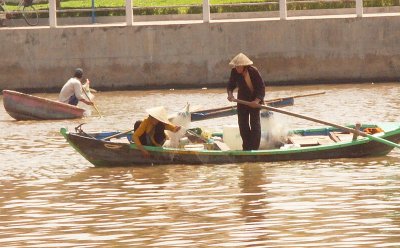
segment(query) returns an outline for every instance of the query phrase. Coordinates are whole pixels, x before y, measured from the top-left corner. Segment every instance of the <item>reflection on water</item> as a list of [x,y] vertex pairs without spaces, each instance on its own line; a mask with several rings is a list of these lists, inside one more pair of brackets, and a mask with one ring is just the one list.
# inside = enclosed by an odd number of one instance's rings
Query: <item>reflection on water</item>
[[[90,131],[131,129],[134,121],[145,116],[144,109],[154,105],[165,105],[172,112],[182,109],[188,101],[193,106],[208,108],[228,105],[224,88],[211,90],[103,92],[97,94],[96,103],[105,117],[101,118],[94,116],[79,120],[55,121],[13,121],[4,110],[0,109],[0,189],[0,247],[208,247],[400,247],[400,153],[398,148],[385,157],[371,158],[269,163],[259,163],[194,166],[179,165],[148,167],[95,168],[67,145],[58,132],[60,127],[67,127],[71,130],[80,123],[87,123],[83,128]],[[295,104],[286,110],[341,124],[347,123],[385,121],[399,121],[399,91],[396,84],[355,84],[351,85],[341,85],[289,87],[267,87],[267,99],[326,91],[324,95],[295,99]],[[200,126],[213,129],[237,122],[234,116],[199,122]],[[280,115],[280,119],[291,127],[304,127],[311,122]],[[49,98],[56,98],[56,94],[41,94]]]

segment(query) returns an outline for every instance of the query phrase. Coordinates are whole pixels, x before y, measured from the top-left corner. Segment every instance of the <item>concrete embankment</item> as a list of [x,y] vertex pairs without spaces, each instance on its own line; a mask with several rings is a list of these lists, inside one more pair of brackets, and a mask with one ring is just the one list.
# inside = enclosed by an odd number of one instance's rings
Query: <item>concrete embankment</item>
[[275,18],[267,18],[213,21],[209,24],[198,21],[135,22],[133,27],[122,24],[73,26],[18,28],[0,28],[0,45],[0,89],[59,90],[64,83],[72,74],[75,67],[82,67],[92,82],[92,87],[100,89],[129,89],[216,86],[224,85],[228,79],[230,69],[227,62],[239,52],[243,52],[251,58],[267,83],[276,85],[314,83],[325,83],[383,81],[398,80],[400,76],[400,14],[389,14],[385,15],[371,15],[360,18],[350,15],[315,17],[299,17],[282,20]]

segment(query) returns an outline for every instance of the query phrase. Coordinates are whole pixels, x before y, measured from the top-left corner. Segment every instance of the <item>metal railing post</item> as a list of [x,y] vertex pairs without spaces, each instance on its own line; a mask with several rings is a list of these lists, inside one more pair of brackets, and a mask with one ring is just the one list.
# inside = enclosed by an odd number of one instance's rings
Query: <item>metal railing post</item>
[[286,0],[279,0],[279,4],[280,18],[282,20],[286,20],[287,18],[287,4]]
[[57,27],[57,23],[56,10],[56,0],[49,0],[49,24],[51,28],[53,28]]
[[133,0],[126,0],[126,25],[129,26],[133,26]]
[[206,23],[210,22],[210,7],[209,0],[203,0],[203,22],[207,22]]
[[356,11],[357,17],[362,17],[363,15],[363,0],[356,0]]

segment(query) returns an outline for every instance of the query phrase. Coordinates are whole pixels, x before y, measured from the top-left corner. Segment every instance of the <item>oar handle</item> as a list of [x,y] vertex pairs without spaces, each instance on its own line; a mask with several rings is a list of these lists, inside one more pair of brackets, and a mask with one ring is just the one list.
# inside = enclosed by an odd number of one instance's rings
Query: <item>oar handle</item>
[[102,140],[106,140],[106,141],[111,139],[114,138],[119,137],[123,135],[127,134],[134,131],[134,129],[126,131],[125,132],[119,133],[103,138]]
[[[291,99],[303,97],[312,96],[318,95],[325,94],[325,92],[316,92],[318,93],[305,94],[301,95],[297,95],[288,97],[276,98],[268,100],[264,100],[265,104],[269,104],[283,101]],[[225,106],[227,107],[213,108],[214,109],[199,110],[191,112],[192,113],[197,114],[195,113],[213,112],[223,110],[233,109],[237,107],[235,106]]]
[[261,105],[237,99],[233,100],[240,104],[246,105],[251,107],[255,107],[272,111],[292,116],[304,119],[322,124],[329,126],[335,127],[342,130],[357,134],[361,136],[369,138],[371,140],[377,141],[393,147],[400,148],[400,145],[382,138],[368,134],[359,130],[358,130],[343,126],[333,123],[318,119],[299,114],[276,108],[268,106]]

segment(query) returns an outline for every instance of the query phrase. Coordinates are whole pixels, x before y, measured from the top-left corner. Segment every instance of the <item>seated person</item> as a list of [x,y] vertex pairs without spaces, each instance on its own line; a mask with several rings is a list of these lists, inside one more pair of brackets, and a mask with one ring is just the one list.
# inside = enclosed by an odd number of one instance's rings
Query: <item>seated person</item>
[[154,107],[156,108],[147,109],[146,112],[150,115],[142,121],[137,121],[135,124],[135,130],[132,136],[132,139],[137,146],[137,148],[141,151],[143,156],[147,158],[150,155],[148,151],[144,149],[143,145],[150,146],[162,146],[167,139],[166,135],[164,131],[167,130],[174,132],[178,132],[181,128],[180,126],[175,126],[169,121],[167,116],[167,112],[164,107]]
[[[65,103],[76,106],[80,100],[81,101],[85,103],[89,105],[93,105],[94,104],[90,101],[84,98],[83,94],[82,83],[83,71],[80,67],[75,70],[74,76],[67,81],[62,88],[59,95],[59,101]],[[88,79],[86,79],[86,83],[90,83]]]

